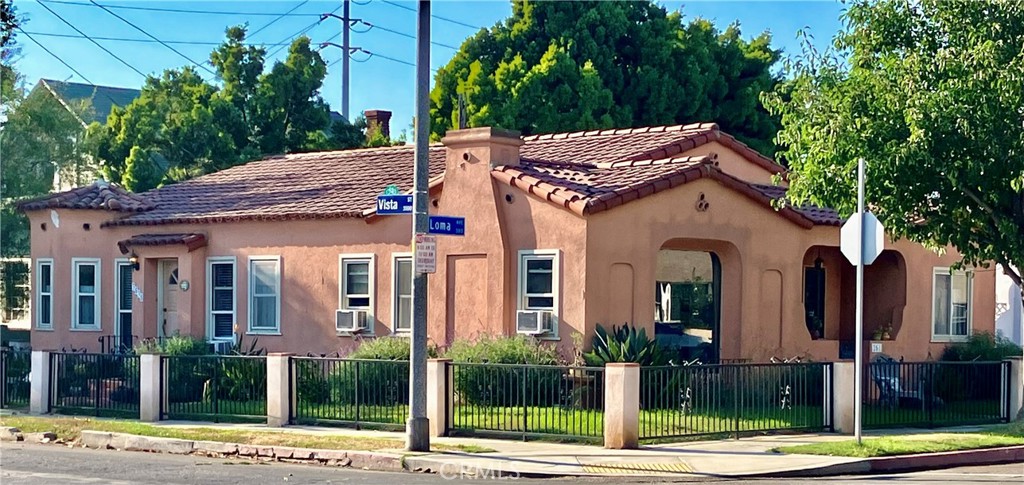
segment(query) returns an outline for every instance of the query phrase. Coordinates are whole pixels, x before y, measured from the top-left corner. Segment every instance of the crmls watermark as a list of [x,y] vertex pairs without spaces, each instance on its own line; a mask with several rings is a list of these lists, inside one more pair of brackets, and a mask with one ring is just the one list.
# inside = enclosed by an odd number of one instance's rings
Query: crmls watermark
[[439,474],[443,479],[448,480],[475,479],[473,480],[516,480],[520,478],[520,474],[515,468],[505,464],[498,463],[491,467],[485,467],[476,465],[457,463],[445,463],[440,466]]

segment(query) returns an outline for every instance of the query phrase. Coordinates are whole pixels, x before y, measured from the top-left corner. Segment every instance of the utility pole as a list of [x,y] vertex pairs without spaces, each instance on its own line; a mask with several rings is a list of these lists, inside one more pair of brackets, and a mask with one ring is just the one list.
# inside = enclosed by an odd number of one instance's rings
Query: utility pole
[[857,216],[860,220],[858,239],[858,250],[860,254],[856,268],[856,309],[855,332],[855,411],[854,424],[855,438],[858,445],[862,443],[863,366],[863,319],[865,246],[865,221],[864,206],[865,162],[862,157],[858,162],[858,181]]
[[341,113],[347,122],[352,123],[352,121],[349,117],[350,61],[349,57],[350,51],[350,0],[343,0],[342,37],[343,48],[342,69],[342,98]]
[[[418,234],[427,234],[429,227],[428,200],[429,168],[428,162],[429,130],[430,38],[430,0],[419,0],[418,7],[416,70],[415,112],[414,205],[414,223],[412,239],[414,245]],[[414,275],[412,289],[413,305],[410,366],[410,413],[407,423],[407,451],[430,451],[429,424],[426,412],[427,309],[427,274],[416,271]]]

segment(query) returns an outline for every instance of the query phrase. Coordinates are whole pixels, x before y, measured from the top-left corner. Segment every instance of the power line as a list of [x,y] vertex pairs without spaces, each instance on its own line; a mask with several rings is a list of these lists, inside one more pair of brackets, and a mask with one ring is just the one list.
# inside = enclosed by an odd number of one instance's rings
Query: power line
[[[101,5],[111,9],[163,12],[170,13],[199,14],[212,15],[243,16],[312,16],[317,14],[307,13],[293,13],[289,12],[282,14],[278,13],[258,12],[218,11],[169,8],[111,5]],[[50,3],[81,6],[93,6],[91,3],[65,0],[43,0]]]
[[[470,24],[456,20],[436,15],[432,15],[433,19],[434,18],[454,24],[470,28],[470,29],[479,30],[481,27]],[[390,5],[413,12],[417,12],[416,8],[411,7],[394,2],[386,0],[381,0],[381,2]]]
[[112,52],[101,44],[90,37],[50,8],[44,2],[39,2],[39,5],[48,11],[85,38],[89,40],[94,44],[129,68],[137,73],[146,79],[148,76],[126,61]]
[[[417,39],[414,35],[384,27],[380,25],[362,20],[356,22],[362,23],[370,27],[367,31],[359,32],[362,33],[367,32],[374,29],[378,29],[384,31],[412,39]],[[443,47],[457,51],[459,50],[459,48],[451,45],[438,42],[431,41],[431,44]]]
[[217,76],[215,72],[204,65],[193,60],[170,45],[154,36],[147,31],[143,29],[112,11],[106,7],[97,3],[93,0],[88,0],[94,5],[100,8],[149,37],[193,64],[205,70],[212,75]]
[[[304,5],[310,1],[308,0],[304,0],[288,11],[283,14],[278,15],[277,17],[261,27],[255,31],[247,34],[247,38],[251,40],[255,35],[282,19]],[[89,0],[94,3],[94,0]]]
[[[98,40],[141,43],[150,43],[155,44],[159,42],[149,39],[93,36],[92,38]],[[223,42],[197,41],[184,41],[164,40],[167,44],[194,45],[221,46]],[[39,36],[82,39],[87,37],[80,35],[55,33],[41,32],[27,32],[25,33]],[[282,44],[278,42],[273,44],[262,44],[269,46],[289,45],[288,43]]]
[[[318,20],[278,43],[278,47],[264,57],[267,59],[271,59],[271,58],[293,42],[295,38],[305,34],[320,24],[326,16],[320,14]],[[339,10],[342,6],[338,5],[329,13],[333,14]],[[340,33],[339,31],[327,40],[331,40],[337,37]]]
[[19,31],[34,43],[61,63],[82,79],[88,84],[95,85],[94,83],[59,56],[33,37],[30,33],[18,28]]

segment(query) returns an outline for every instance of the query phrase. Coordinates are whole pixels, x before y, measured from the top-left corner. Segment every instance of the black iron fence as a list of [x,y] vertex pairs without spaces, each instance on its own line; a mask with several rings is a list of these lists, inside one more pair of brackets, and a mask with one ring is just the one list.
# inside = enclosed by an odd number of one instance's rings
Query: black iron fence
[[5,349],[0,349],[0,390],[0,408],[25,408],[29,407],[30,390],[31,352]]
[[303,424],[327,424],[388,429],[403,429],[408,415],[409,389],[409,363],[405,361],[379,360],[362,360],[304,357],[294,357],[291,361],[293,403],[292,410],[292,421]]
[[451,416],[447,432],[452,435],[512,435],[525,439],[529,437],[558,437],[587,440],[599,440],[603,438],[604,368],[555,366],[466,363],[448,363],[450,381],[454,386],[454,393],[449,393]]
[[790,430],[828,430],[832,428],[832,365],[828,363],[795,363],[791,364],[741,364],[646,367],[640,370],[640,438],[649,440],[700,435],[757,433]]
[[162,356],[162,379],[164,386],[162,414],[168,419],[188,419],[222,421],[262,421],[266,419],[267,380],[266,357],[205,355],[201,356]]
[[139,418],[140,362],[138,356],[126,355],[77,353],[52,353],[51,358],[51,407],[53,411],[63,414],[80,414],[99,416]]
[[930,427],[995,423],[1009,421],[1009,362],[871,362],[868,367],[865,386],[866,404],[863,409],[863,422],[865,427],[880,428],[905,427]]

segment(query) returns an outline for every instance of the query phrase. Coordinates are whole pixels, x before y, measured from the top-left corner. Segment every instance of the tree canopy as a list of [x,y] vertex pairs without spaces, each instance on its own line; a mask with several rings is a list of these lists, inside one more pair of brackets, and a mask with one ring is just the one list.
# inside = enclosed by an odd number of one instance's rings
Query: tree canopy
[[1024,4],[1017,2],[931,1],[857,1],[851,4],[846,14],[847,27],[834,38],[834,48],[822,53],[809,48],[788,66],[791,79],[765,98],[767,106],[782,118],[778,141],[791,169],[789,196],[794,203],[811,202],[836,208],[847,215],[855,211],[857,159],[864,158],[867,166],[866,200],[892,235],[923,243],[938,250],[952,244],[962,255],[965,264],[982,265],[995,260],[1019,286],[1021,278],[1017,268],[1024,268],[1024,29]]
[[107,178],[135,191],[149,190],[162,183],[186,179],[226,168],[270,154],[359,147],[365,143],[364,124],[331,121],[328,107],[319,94],[326,72],[326,64],[311,46],[308,37],[300,37],[291,44],[286,59],[267,68],[265,48],[245,44],[245,27],[227,28],[225,42],[211,53],[210,60],[220,81],[219,85],[206,81],[191,67],[167,70],[161,76],[148,78],[138,98],[125,108],[113,110],[105,124],[94,123],[89,129],[89,138],[95,145]]
[[780,53],[771,48],[768,32],[744,41],[737,23],[720,30],[704,18],[684,22],[681,13],[671,13],[651,2],[546,2],[515,0],[511,17],[489,29],[483,29],[465,41],[448,65],[438,70],[431,96],[431,127],[434,138],[458,125],[459,95],[464,96],[469,126],[496,126],[531,133],[712,121],[765,154],[773,151],[777,122],[760,104],[759,95],[773,88],[778,79],[771,73]]

